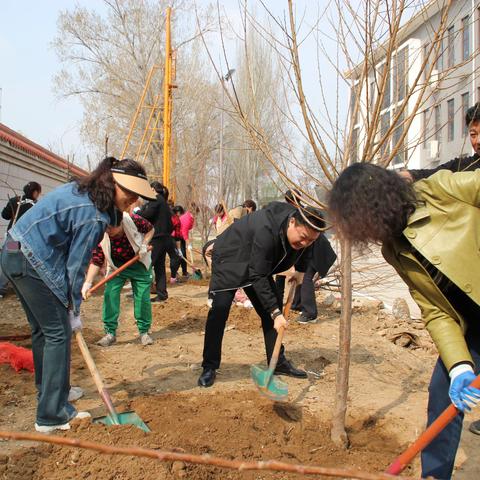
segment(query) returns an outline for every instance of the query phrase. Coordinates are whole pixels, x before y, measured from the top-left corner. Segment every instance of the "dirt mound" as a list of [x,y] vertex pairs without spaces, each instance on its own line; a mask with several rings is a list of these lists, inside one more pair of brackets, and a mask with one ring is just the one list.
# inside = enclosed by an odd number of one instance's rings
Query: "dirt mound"
[[[114,445],[134,445],[144,447],[212,455],[250,460],[275,459],[293,463],[303,463],[330,466],[359,468],[370,471],[382,471],[398,452],[400,446],[385,432],[373,425],[365,427],[366,422],[360,420],[350,433],[352,447],[347,451],[336,449],[329,439],[328,426],[304,408],[293,405],[273,404],[252,391],[235,393],[218,393],[214,396],[204,393],[171,393],[159,396],[145,397],[134,400],[131,406],[148,424],[152,431],[149,435],[134,427],[111,427],[83,422],[75,427],[66,435]],[[241,473],[210,467],[179,464],[163,464],[154,460],[120,456],[104,456],[91,451],[57,447],[41,446],[18,453],[0,461],[0,471],[5,479],[44,479],[57,480],[87,478],[118,479],[177,478],[182,477],[195,480],[216,478],[245,479],[276,478],[296,478],[292,475],[245,472]]]

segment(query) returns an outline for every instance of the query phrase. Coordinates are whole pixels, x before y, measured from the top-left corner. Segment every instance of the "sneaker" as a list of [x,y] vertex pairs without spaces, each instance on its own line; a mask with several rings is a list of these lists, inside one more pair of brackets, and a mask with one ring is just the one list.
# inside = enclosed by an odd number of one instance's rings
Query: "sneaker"
[[480,420],[478,420],[471,423],[469,428],[470,432],[471,432],[477,435],[480,435]]
[[116,336],[109,333],[108,333],[97,342],[97,345],[104,347],[107,347],[113,345],[115,342],[116,344]]
[[140,341],[143,346],[151,345],[154,343],[153,340],[149,334],[150,333],[144,333],[140,335]]
[[[50,433],[56,430],[63,430],[61,431],[69,430],[71,427],[69,422],[57,425],[39,425],[35,422],[35,430],[40,433]],[[85,411],[84,411],[80,411],[70,420],[78,420],[92,417],[90,413]]]
[[317,318],[310,318],[306,316],[306,315],[302,313],[297,319],[297,322],[301,324],[313,324],[317,323]]
[[172,277],[169,282],[171,284],[175,284],[177,283],[177,279]]
[[71,402],[72,402],[76,401],[82,397],[83,397],[84,393],[83,389],[79,387],[73,386],[71,386],[70,389],[68,397],[68,401]]

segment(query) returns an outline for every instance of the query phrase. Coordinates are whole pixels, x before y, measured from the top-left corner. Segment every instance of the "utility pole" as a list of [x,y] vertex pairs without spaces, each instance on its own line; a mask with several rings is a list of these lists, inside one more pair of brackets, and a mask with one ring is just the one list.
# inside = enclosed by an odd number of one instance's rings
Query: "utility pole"
[[224,173],[223,150],[223,143],[224,121],[224,114],[225,92],[225,82],[229,81],[236,69],[230,69],[225,76],[223,76],[221,80],[222,86],[222,102],[221,106],[220,127],[220,135],[219,158],[219,199],[220,201],[224,200]]

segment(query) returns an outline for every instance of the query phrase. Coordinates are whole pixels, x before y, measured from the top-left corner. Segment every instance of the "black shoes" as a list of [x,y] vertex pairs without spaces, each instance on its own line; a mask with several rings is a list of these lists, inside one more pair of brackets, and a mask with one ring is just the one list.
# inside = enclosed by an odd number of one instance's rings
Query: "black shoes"
[[215,369],[205,368],[204,367],[203,371],[198,380],[198,386],[203,387],[210,387],[214,384],[216,376],[216,372]]
[[480,435],[480,420],[478,420],[471,423],[469,428],[470,432],[471,432],[477,435]]
[[278,363],[274,372],[275,375],[283,375],[292,377],[297,378],[301,378],[303,379],[307,378],[307,374],[305,371],[295,368],[289,360],[285,359]]
[[297,321],[298,323],[303,324],[313,324],[317,323],[317,319],[316,317],[314,318],[309,317],[303,313],[302,314],[298,316]]
[[150,299],[151,303],[156,303],[163,302],[167,300],[167,297],[163,297],[155,296]]

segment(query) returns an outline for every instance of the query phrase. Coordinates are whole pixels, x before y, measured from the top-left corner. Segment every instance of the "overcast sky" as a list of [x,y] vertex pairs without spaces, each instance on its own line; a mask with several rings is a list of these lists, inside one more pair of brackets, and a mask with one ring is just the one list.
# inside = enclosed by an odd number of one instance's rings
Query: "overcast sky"
[[[74,153],[78,162],[87,153],[82,146],[79,131],[83,111],[79,101],[75,98],[57,99],[53,87],[53,77],[60,71],[61,66],[51,44],[57,32],[57,20],[59,11],[63,9],[71,9],[77,4],[98,10],[103,8],[101,0],[0,0],[1,7],[0,24],[0,54],[1,122],[38,143],[63,155]],[[304,65],[308,89],[314,90],[316,73],[315,53],[312,47],[312,61]],[[238,15],[238,0],[220,0],[229,16]],[[279,15],[287,4],[278,0],[267,0],[266,3]],[[298,11],[316,3],[305,0],[298,0],[297,5]],[[308,58],[308,45],[303,45],[303,56]]]

